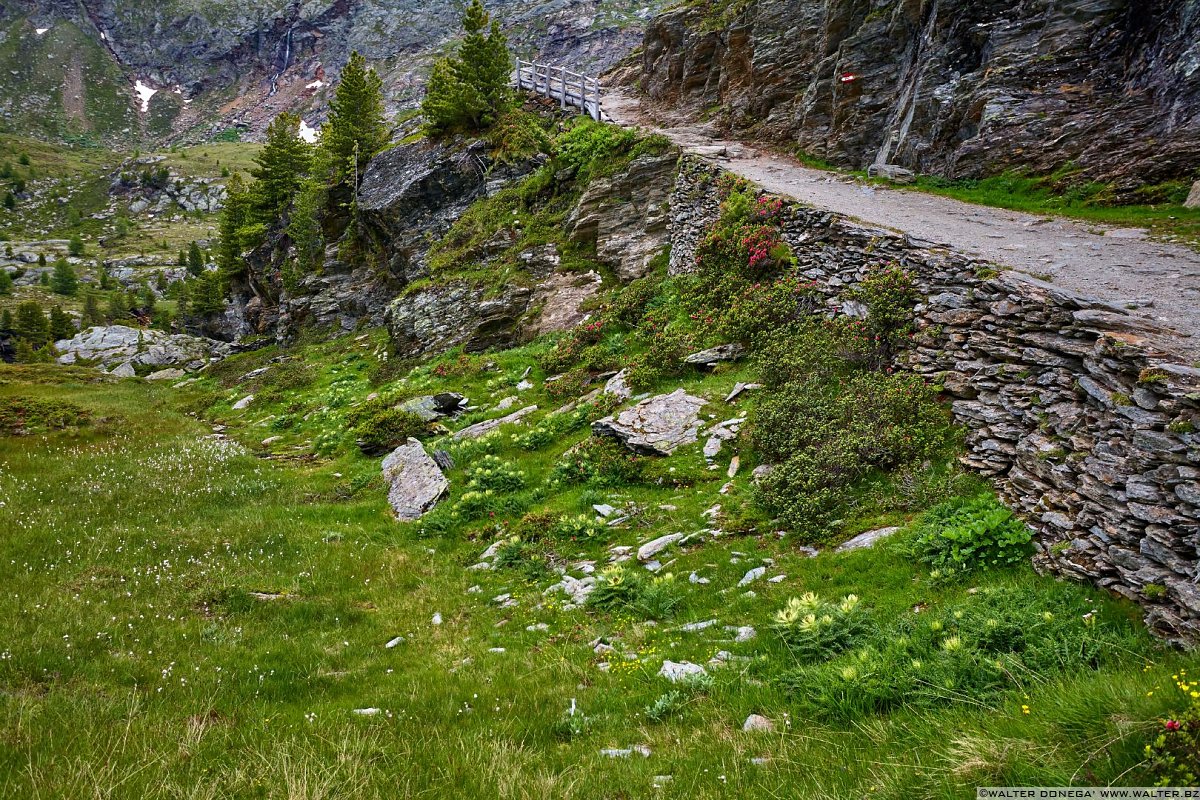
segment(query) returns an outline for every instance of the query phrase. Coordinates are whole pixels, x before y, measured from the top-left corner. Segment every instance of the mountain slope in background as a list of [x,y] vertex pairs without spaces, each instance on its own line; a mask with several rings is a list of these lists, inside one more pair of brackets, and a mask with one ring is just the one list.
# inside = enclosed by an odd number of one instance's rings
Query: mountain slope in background
[[[0,130],[58,138],[81,136],[111,144],[172,138],[203,140],[234,126],[255,135],[281,110],[299,111],[310,126],[318,127],[326,112],[329,88],[353,49],[366,54],[383,76],[391,112],[415,101],[425,69],[457,33],[461,2],[451,0],[271,0],[250,4],[233,0],[166,0],[149,4],[138,0],[0,0],[0,125]],[[624,0],[548,0],[531,4],[494,0],[488,7],[505,24],[515,53],[598,72],[612,65],[640,43],[645,20],[652,16],[657,4]]]

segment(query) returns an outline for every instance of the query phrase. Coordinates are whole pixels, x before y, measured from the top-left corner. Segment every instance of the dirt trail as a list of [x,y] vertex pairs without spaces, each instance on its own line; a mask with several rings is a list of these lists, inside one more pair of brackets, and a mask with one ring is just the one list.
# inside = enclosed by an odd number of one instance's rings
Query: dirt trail
[[1192,359],[1200,356],[1200,306],[1200,254],[1185,247],[1150,240],[1142,229],[1121,229],[976,205],[936,195],[867,185],[848,177],[807,167],[791,158],[755,149],[752,145],[717,139],[702,125],[662,125],[650,118],[636,99],[616,92],[605,96],[604,109],[620,125],[641,127],[664,134],[688,151],[702,155],[774,193],[908,234],[912,238],[939,244],[1047,279],[1065,289],[1106,300],[1174,332],[1165,345]]

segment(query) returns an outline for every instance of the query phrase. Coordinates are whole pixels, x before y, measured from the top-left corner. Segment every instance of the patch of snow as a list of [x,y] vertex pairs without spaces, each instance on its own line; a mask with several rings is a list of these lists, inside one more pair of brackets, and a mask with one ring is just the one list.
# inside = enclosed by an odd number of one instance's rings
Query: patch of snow
[[312,83],[307,84],[305,88],[310,89],[318,89],[322,88],[325,84],[324,82],[318,79],[311,82]]
[[36,28],[35,31],[36,35],[41,36],[48,32],[49,28]]
[[299,129],[299,137],[306,142],[311,144],[316,143],[318,136],[318,130],[309,126],[303,119],[301,119]]
[[141,101],[141,111],[144,113],[148,112],[149,104],[152,97],[159,91],[144,83],[142,80],[138,79],[135,83],[135,92]]

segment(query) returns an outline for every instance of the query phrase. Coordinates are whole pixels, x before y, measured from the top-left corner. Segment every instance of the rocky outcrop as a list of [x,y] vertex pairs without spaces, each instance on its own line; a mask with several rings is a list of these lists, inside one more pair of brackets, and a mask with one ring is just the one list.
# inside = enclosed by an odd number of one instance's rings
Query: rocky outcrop
[[649,398],[612,416],[593,422],[592,429],[594,434],[614,438],[635,453],[650,455],[669,455],[680,446],[697,441],[700,425],[699,414],[705,403],[703,399],[689,394],[681,388],[672,393]]
[[60,353],[58,360],[61,364],[74,364],[80,362],[96,363],[106,368],[128,365],[131,374],[134,367],[180,367],[190,370],[200,369],[212,360],[221,358],[230,353],[229,345],[213,340],[179,334],[168,334],[161,331],[114,325],[105,327],[93,327],[81,332],[71,339],[56,342],[55,347]]
[[621,174],[595,181],[586,188],[568,222],[572,239],[595,249],[597,259],[613,267],[621,281],[627,282],[645,275],[653,258],[663,249],[668,240],[669,199],[679,153],[673,148],[663,155],[648,153],[637,158]]
[[532,298],[532,289],[516,286],[503,287],[495,296],[488,297],[484,287],[461,281],[454,281],[412,291],[393,302],[387,309],[385,318],[395,351],[399,357],[415,357],[424,353],[443,351],[462,344],[468,352],[478,352],[494,347],[507,347],[517,343],[520,324]]
[[427,257],[430,246],[445,235],[455,220],[474,202],[489,193],[489,187],[497,188],[528,173],[535,164],[531,161],[514,168],[494,165],[488,154],[490,149],[484,141],[436,143],[422,140],[390,149],[372,160],[363,179],[358,198],[358,208],[376,238],[387,243],[388,267],[390,272],[402,281],[412,281],[428,275]]
[[389,484],[388,500],[397,519],[401,521],[413,521],[434,508],[449,489],[449,483],[435,461],[426,453],[422,444],[417,439],[409,439],[407,443],[397,448],[383,460],[382,469],[384,478]]
[[[966,465],[992,481],[1002,499],[1037,531],[1038,568],[1092,582],[1142,603],[1150,627],[1175,641],[1200,641],[1200,371],[1169,354],[1177,335],[1117,305],[1082,296],[1020,273],[999,271],[968,256],[800,204],[784,205],[783,236],[793,250],[799,270],[823,293],[825,313],[842,314],[852,291],[874,263],[896,263],[910,271],[926,301],[915,309],[920,333],[899,363],[942,386],[953,415],[966,428]],[[688,157],[673,196],[673,258],[682,272],[694,261],[696,230],[717,217],[716,168]]]
[[775,141],[844,167],[895,164],[926,173],[965,178],[1014,169],[1047,173],[1068,164],[1077,165],[1087,177],[1114,182],[1122,189],[1168,181],[1190,180],[1200,164],[1200,73],[1195,43],[1200,35],[1200,1],[1072,0],[1013,3],[996,0],[924,0],[895,3],[843,0],[797,3],[790,0],[751,0],[729,19],[708,18],[708,4],[688,4],[654,19],[645,34],[640,85],[660,105],[695,120],[714,114],[717,125],[739,136]]

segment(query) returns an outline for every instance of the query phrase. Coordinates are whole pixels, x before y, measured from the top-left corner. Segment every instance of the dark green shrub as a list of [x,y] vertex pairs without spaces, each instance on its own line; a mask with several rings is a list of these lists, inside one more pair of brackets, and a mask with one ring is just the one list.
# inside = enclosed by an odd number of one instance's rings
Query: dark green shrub
[[567,451],[556,464],[550,476],[550,484],[585,484],[601,487],[610,487],[637,483],[641,474],[641,459],[631,453],[618,443],[610,439],[598,437],[590,437]]
[[76,404],[67,401],[49,400],[21,397],[0,398],[0,435],[12,435],[61,430],[73,427],[88,425],[91,421],[91,415],[88,410]]
[[352,433],[360,449],[366,454],[371,455],[383,453],[404,444],[409,438],[419,437],[428,431],[428,426],[417,414],[389,405],[382,406],[372,403],[356,409],[347,415],[347,421],[352,427]]

